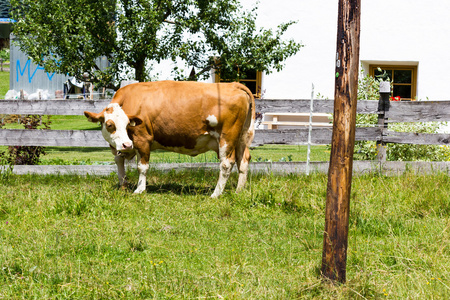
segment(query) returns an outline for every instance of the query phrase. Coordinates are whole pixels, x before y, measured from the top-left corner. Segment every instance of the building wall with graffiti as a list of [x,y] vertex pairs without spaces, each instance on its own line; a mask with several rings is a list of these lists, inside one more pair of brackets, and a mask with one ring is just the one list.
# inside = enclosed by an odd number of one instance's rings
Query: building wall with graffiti
[[[36,93],[37,90],[48,91],[49,97],[52,98],[61,98],[64,94],[64,86],[67,85],[68,80],[73,78],[66,75],[53,72],[46,72],[43,67],[36,64],[29,58],[27,54],[21,51],[19,47],[15,46],[14,42],[11,42],[10,45],[10,90],[18,91],[23,90],[28,94]],[[97,59],[96,63],[102,71],[109,66],[109,63],[105,56]],[[11,34],[11,41],[14,39]]]
[[68,80],[68,76],[60,74],[46,72],[43,67],[35,64],[25,53],[21,52],[19,48],[12,43],[11,42],[10,51],[10,90],[20,91],[22,89],[29,94],[36,92],[38,89],[47,90],[51,96],[54,96],[56,91],[63,91],[64,83]]

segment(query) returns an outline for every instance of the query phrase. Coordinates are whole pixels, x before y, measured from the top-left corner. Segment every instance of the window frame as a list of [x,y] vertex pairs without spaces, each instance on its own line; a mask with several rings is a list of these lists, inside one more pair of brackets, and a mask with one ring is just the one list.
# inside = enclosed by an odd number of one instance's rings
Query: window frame
[[[408,101],[412,101],[416,100],[417,94],[417,65],[401,65],[373,64],[369,64],[369,74],[375,78],[375,71],[379,68],[386,70],[392,70],[392,74],[394,75],[394,71],[399,71],[406,70],[411,71],[411,83],[394,83],[395,78],[390,78],[393,86],[411,86],[411,98],[402,98],[402,100]],[[393,95],[393,89],[390,95],[394,97],[399,95]]]
[[[243,83],[245,86],[245,82],[254,82],[256,85],[256,93],[253,94],[254,97],[258,99],[261,98],[262,88],[262,71],[255,71],[256,75],[256,78],[245,78],[236,80],[236,82]],[[220,78],[220,74],[217,72],[215,72],[215,81],[216,83],[221,82],[228,82],[231,80],[223,80]]]

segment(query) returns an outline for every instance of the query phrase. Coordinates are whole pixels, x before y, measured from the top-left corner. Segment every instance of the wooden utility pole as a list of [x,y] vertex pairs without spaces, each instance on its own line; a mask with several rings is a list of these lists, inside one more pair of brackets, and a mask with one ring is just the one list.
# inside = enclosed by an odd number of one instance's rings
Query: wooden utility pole
[[346,269],[349,215],[355,133],[359,63],[360,16],[361,0],[339,0],[337,40],[335,91],[333,128],[331,153],[328,177],[326,207],[325,226],[321,274],[326,278],[343,283],[346,279]]

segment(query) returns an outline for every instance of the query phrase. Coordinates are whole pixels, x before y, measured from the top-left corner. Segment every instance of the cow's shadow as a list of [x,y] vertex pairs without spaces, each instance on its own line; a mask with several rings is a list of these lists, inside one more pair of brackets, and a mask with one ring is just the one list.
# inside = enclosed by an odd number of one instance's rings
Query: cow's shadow
[[[176,183],[166,183],[162,184],[147,184],[146,189],[146,193],[151,194],[165,194],[188,195],[206,195],[208,196],[212,194],[214,188],[209,186],[207,187],[192,185],[184,185]],[[127,190],[132,193],[136,189],[137,185],[135,184],[128,184]]]

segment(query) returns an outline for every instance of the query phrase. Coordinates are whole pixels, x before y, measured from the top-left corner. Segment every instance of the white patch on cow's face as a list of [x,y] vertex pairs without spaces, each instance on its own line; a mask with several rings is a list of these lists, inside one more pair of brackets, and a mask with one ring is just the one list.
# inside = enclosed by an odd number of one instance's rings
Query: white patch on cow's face
[[[113,103],[108,105],[106,110],[104,114],[105,121],[102,125],[102,134],[106,141],[113,147],[118,151],[130,150],[133,149],[133,144],[129,137],[127,133],[127,127],[129,123],[129,119],[118,103]],[[113,126],[113,129],[107,127]]]
[[216,116],[212,115],[210,115],[205,119],[209,122],[209,126],[214,127],[216,127],[218,125],[218,121]]

